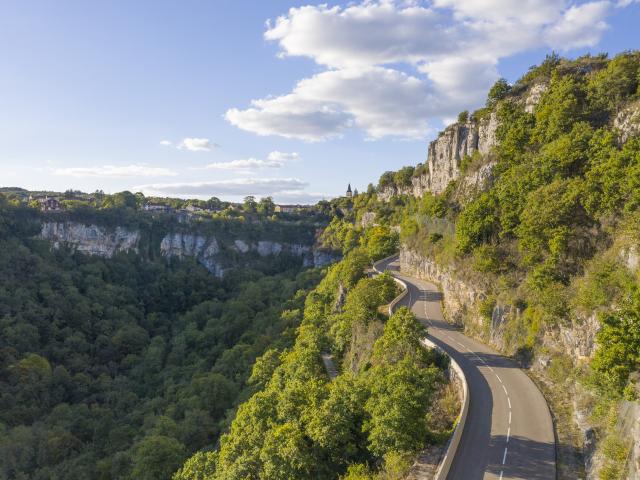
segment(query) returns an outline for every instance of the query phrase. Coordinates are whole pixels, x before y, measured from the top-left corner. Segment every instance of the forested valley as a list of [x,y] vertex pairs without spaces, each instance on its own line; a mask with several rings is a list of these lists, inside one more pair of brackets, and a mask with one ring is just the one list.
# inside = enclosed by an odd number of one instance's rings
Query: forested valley
[[33,239],[39,231],[39,219],[33,209],[13,206],[0,197],[0,424],[0,477],[10,479],[168,479],[194,451],[214,445],[233,417],[234,407],[254,391],[246,382],[255,359],[268,348],[285,348],[293,342],[307,292],[318,283],[320,272],[272,262],[268,270],[237,269],[219,280],[191,259],[168,263],[163,259],[152,260],[133,253],[121,253],[109,259],[88,256],[65,249],[52,250],[49,243]]

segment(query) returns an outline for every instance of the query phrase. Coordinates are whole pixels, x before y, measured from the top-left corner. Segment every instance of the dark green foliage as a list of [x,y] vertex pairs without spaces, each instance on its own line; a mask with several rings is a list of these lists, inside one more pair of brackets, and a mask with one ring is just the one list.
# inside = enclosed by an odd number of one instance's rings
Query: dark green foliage
[[[397,295],[395,284],[387,274],[371,279],[362,277],[368,254],[358,248],[351,251],[342,262],[332,267],[317,289],[307,297],[303,321],[293,348],[284,352],[277,358],[269,352],[256,363],[253,376],[265,387],[241,405],[228,433],[222,437],[219,453],[198,455],[185,465],[174,480],[199,480],[201,469],[208,469],[213,479],[262,478],[286,479],[297,478],[334,479],[345,474],[349,465],[360,464],[378,465],[389,459],[388,468],[394,468],[394,455],[415,453],[423,446],[428,433],[425,410],[437,385],[444,380],[436,355],[424,349],[418,341],[427,333],[409,310],[403,308],[390,318],[383,329],[361,354],[369,356],[371,360],[351,369],[345,360],[342,373],[330,382],[319,358],[322,350],[333,350],[336,363],[341,357],[341,351],[349,349],[349,356],[359,343],[357,336],[367,325],[379,324],[383,318],[377,307]],[[336,295],[339,284],[349,291],[343,306],[336,312]],[[266,382],[267,371],[273,372]]]
[[301,315],[306,290],[318,281],[318,272],[287,271],[268,276],[258,271],[238,270],[222,282],[192,261],[165,263],[164,259],[153,261],[134,254],[121,254],[107,260],[64,251],[50,251],[50,245],[31,239],[39,222],[30,209],[14,208],[0,202],[0,403],[3,437],[0,441],[0,478],[65,479],[118,479],[141,478],[166,479],[195,451],[215,443],[233,407],[256,389],[245,385],[253,362],[269,348],[281,349],[291,344]]

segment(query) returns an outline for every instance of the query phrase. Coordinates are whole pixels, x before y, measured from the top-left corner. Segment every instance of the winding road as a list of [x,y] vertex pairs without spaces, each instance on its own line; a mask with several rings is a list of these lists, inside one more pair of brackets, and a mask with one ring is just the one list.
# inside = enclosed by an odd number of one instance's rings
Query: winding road
[[447,480],[501,479],[552,480],[556,479],[555,441],[552,420],[544,397],[529,377],[513,362],[485,345],[466,336],[458,329],[444,321],[441,306],[442,295],[436,286],[431,283],[403,275],[398,271],[398,257],[379,261],[375,266],[380,270],[387,270],[408,285],[408,293],[399,304],[408,306],[428,329],[428,338],[441,347],[458,362],[466,377],[469,389],[470,404],[466,423]]

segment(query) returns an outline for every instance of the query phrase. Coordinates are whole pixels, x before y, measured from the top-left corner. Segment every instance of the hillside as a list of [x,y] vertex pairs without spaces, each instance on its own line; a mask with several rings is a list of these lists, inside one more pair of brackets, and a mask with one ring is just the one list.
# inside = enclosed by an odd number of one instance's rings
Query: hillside
[[357,219],[367,224],[376,223],[401,226],[401,263],[404,271],[438,283],[444,294],[444,305],[450,321],[464,326],[466,331],[518,359],[543,386],[557,421],[560,478],[633,478],[639,453],[638,376],[640,345],[638,313],[638,250],[640,243],[638,188],[640,180],[640,53],[630,52],[613,58],[588,56],[570,61],[552,55],[513,85],[498,81],[489,93],[486,107],[472,113],[464,112],[429,145],[427,162],[383,175],[377,188],[355,200]]
[[[34,209],[0,198],[0,426],[3,434],[0,443],[0,477],[40,479],[134,478],[168,479],[190,454],[216,442],[226,428],[235,406],[252,393],[246,382],[254,360],[270,348],[285,348],[292,344],[306,295],[319,281],[318,270],[303,270],[302,258],[281,251],[227,252],[224,275],[213,275],[202,258],[186,247],[198,247],[205,227],[163,218],[153,218],[133,210],[72,212],[43,215]],[[315,227],[242,225],[219,219],[216,231],[221,251],[229,236],[260,248],[259,238],[288,239],[291,243],[312,245]],[[163,239],[178,226],[185,251],[180,253],[174,243],[170,252],[162,250]],[[125,226],[117,228],[107,221],[108,217],[119,218]],[[183,241],[188,234],[196,240]]]

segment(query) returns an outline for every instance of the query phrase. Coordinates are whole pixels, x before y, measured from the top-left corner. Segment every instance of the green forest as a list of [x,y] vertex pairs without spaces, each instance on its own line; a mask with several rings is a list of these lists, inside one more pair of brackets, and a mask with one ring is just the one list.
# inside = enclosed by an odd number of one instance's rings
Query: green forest
[[[366,267],[379,256],[372,256],[363,235],[360,244],[349,252],[344,260],[331,268],[318,286],[306,298],[302,321],[293,347],[285,350],[270,349],[255,362],[249,381],[258,391],[240,407],[228,433],[222,436],[219,450],[195,454],[172,479],[177,480],[221,479],[290,479],[299,478],[360,480],[402,478],[413,462],[414,455],[430,443],[441,443],[447,439],[459,409],[456,392],[446,388],[448,383],[445,374],[447,359],[434,351],[425,349],[419,341],[427,334],[425,328],[405,306],[388,319],[379,309],[398,294],[396,284],[387,273],[372,279],[364,275]],[[321,362],[321,352],[330,352],[340,368],[340,374],[331,382]],[[387,229],[388,236],[372,242],[379,246],[392,242],[393,236]],[[348,292],[342,300],[338,294]]]
[[[384,173],[378,184],[355,196],[320,203],[310,216],[276,216],[267,204],[248,200],[241,211],[222,204],[224,211],[193,222],[194,228],[233,239],[240,232],[248,238],[305,239],[342,254],[343,260],[325,269],[302,270],[300,263],[283,259],[243,265],[218,280],[192,260],[167,263],[157,255],[118,254],[112,259],[88,257],[35,240],[41,215],[7,195],[0,197],[0,475],[8,479],[170,479],[174,480],[299,479],[387,480],[403,478],[420,449],[447,441],[460,406],[447,378],[447,359],[420,346],[426,330],[406,308],[388,318],[383,307],[399,293],[390,275],[368,276],[370,264],[402,249],[420,254],[487,292],[464,320],[467,333],[490,343],[494,338],[492,315],[497,304],[516,311],[500,326],[501,349],[524,367],[531,367],[539,357],[549,360],[539,380],[553,411],[560,441],[576,448],[559,451],[559,472],[581,448],[572,444],[572,393],[590,391],[587,408],[604,462],[601,479],[619,479],[629,446],[617,432],[619,402],[638,400],[640,359],[640,293],[637,269],[628,267],[640,244],[640,136],[624,133],[618,119],[640,119],[640,52],[626,52],[611,59],[605,54],[568,60],[552,54],[512,85],[500,79],[488,93],[485,106],[473,112],[460,112],[459,123],[482,122],[494,115],[497,120],[496,144],[487,155],[476,154],[460,159],[460,175],[442,194],[417,197],[403,193],[427,170],[425,164]],[[168,228],[188,228],[171,217],[153,220],[138,211],[141,199],[125,193],[97,205],[75,205],[60,216],[111,225],[123,223],[147,231],[151,247]],[[548,339],[565,328],[583,329],[591,316],[599,322],[594,357],[579,362]],[[463,181],[489,164],[492,172],[485,186],[469,192]],[[546,86],[532,112],[526,111],[524,96],[539,83]],[[329,379],[321,356],[331,355],[339,376]],[[381,193],[390,188],[399,193],[383,200]]]
[[[425,164],[383,174],[377,187],[354,199],[354,223],[337,219],[329,225],[334,241],[347,250],[353,246],[352,233],[366,212],[372,212],[380,225],[401,225],[401,248],[415,252],[456,274],[458,279],[483,288],[486,298],[467,313],[466,332],[490,343],[494,337],[492,314],[496,305],[508,306],[519,313],[508,317],[500,332],[504,352],[528,368],[540,357],[551,363],[540,377],[559,423],[560,440],[574,447],[559,451],[560,475],[565,462],[583,462],[562,457],[581,454],[581,440],[571,431],[576,428],[570,414],[577,390],[590,392],[583,401],[606,461],[600,476],[605,479],[620,478],[630,446],[618,433],[620,402],[638,400],[640,388],[640,298],[638,270],[632,266],[640,240],[640,93],[640,53],[632,51],[610,58],[605,54],[568,60],[552,54],[512,85],[500,79],[488,93],[486,106],[472,113],[461,112],[459,122],[481,122],[494,113],[498,123],[496,144],[488,154],[467,156],[460,163],[461,176],[440,195],[425,194],[419,198],[399,193],[383,203],[376,194],[390,187],[400,193],[427,171]],[[566,349],[549,346],[549,338],[564,329],[586,330],[591,316],[599,322],[594,357],[576,362]],[[485,165],[492,165],[491,176],[484,188],[469,193],[463,182]],[[532,112],[526,112],[524,99],[532,85],[547,86]],[[482,328],[471,317],[482,316]]]
[[268,348],[285,348],[293,342],[307,292],[318,283],[320,272],[291,267],[290,262],[270,264],[268,271],[237,269],[220,281],[193,261],[171,262],[147,259],[132,253],[105,259],[51,250],[48,244],[31,238],[39,232],[39,217],[32,209],[12,206],[0,198],[0,420],[0,477],[8,479],[168,479],[191,453],[214,444],[230,422],[236,405],[251,394],[253,388],[245,383],[254,362]]

